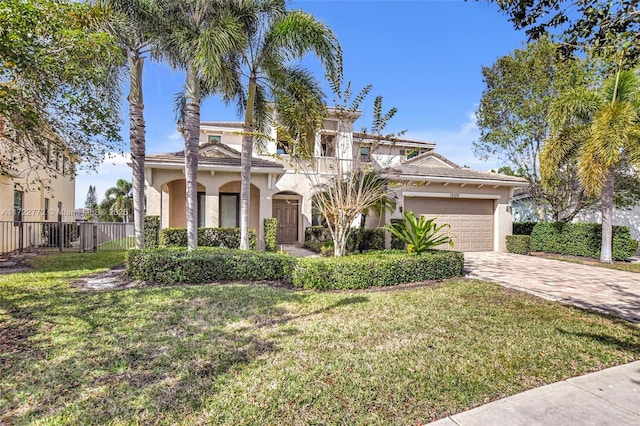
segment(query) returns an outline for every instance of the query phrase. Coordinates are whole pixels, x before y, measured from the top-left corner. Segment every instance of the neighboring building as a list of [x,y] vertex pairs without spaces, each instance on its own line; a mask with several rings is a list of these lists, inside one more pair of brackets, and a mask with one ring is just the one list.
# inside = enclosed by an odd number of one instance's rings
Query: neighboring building
[[[628,226],[633,239],[640,240],[640,204],[629,209],[622,209],[614,208],[613,215],[613,225]],[[525,191],[513,197],[513,211],[514,221],[538,221],[535,204],[531,198]],[[580,212],[573,220],[573,222],[590,222],[601,223],[601,214],[598,207],[590,207]]]
[[[6,174],[0,174],[0,232],[0,252],[11,252],[19,247],[18,223],[37,222],[70,222],[75,221],[75,179],[68,172],[74,165],[64,153],[47,145],[46,151],[41,158],[22,161],[15,164],[10,164]],[[42,237],[41,232],[35,230],[36,226],[24,228],[22,237],[24,247],[31,245],[37,245]],[[6,141],[0,140],[0,153],[5,158],[10,157],[11,153]]]
[[[368,218],[367,225],[376,226],[402,216],[402,210],[439,217],[439,221],[451,224],[457,251],[505,251],[505,236],[511,233],[510,201],[515,187],[527,185],[523,179],[491,173],[480,172],[460,167],[435,152],[435,143],[401,139],[380,141],[378,150],[371,152],[372,140],[352,131],[352,122],[339,126],[334,110],[330,110],[330,115],[317,135],[313,153],[319,175],[330,175],[335,160],[351,162],[356,159],[383,170],[390,179],[400,183],[393,196],[397,201],[397,211],[382,218]],[[315,190],[307,177],[288,161],[288,147],[285,141],[267,142],[264,153],[255,152],[252,162],[250,227],[255,229],[259,238],[259,246],[263,247],[263,220],[272,216],[278,219],[277,239],[279,244],[304,243],[304,228],[319,223],[318,215],[312,207],[312,198]],[[239,225],[240,158],[242,122],[202,122],[200,129],[200,151],[198,177],[198,225],[208,227],[234,227]],[[162,227],[186,227],[185,202],[184,152],[148,155],[145,162],[145,176],[147,188],[147,215],[160,215]],[[274,141],[279,140],[274,126],[270,134]],[[356,120],[360,114],[353,114],[352,121]]]

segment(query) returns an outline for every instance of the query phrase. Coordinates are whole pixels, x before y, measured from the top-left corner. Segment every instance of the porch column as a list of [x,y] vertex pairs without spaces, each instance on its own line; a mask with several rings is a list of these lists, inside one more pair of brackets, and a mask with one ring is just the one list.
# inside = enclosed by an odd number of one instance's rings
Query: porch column
[[146,211],[147,215],[152,216],[161,216],[161,199],[162,195],[158,189],[152,186],[147,186]]
[[207,186],[205,196],[205,226],[214,228],[219,226],[219,197],[218,188],[213,186]]
[[161,211],[160,215],[161,217],[161,228],[165,228],[169,227],[169,220],[170,200],[170,196],[168,192],[163,189],[162,188],[160,200],[161,199],[160,207]]

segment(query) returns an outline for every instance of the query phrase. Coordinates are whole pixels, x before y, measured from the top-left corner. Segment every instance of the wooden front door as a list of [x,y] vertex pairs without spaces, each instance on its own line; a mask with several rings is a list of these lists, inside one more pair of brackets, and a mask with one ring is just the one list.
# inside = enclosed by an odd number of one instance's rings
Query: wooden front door
[[296,243],[298,240],[298,200],[273,200],[273,214],[277,221],[277,234],[276,236],[278,244],[285,244]]

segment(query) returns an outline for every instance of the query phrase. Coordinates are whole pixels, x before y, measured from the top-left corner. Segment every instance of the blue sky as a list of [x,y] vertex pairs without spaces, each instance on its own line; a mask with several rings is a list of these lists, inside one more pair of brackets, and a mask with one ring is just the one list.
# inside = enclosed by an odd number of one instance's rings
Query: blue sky
[[[479,134],[473,117],[484,88],[480,67],[492,65],[499,56],[507,55],[526,41],[526,34],[516,31],[496,6],[482,2],[455,0],[295,0],[290,3],[290,8],[306,10],[328,25],[337,35],[343,48],[345,81],[351,81],[354,88],[358,90],[370,83],[375,87],[362,107],[363,117],[357,127],[370,126],[372,101],[376,95],[383,95],[385,109],[396,107],[399,111],[385,129],[393,132],[407,130],[405,137],[437,143],[437,151],[456,163],[482,170],[496,168],[499,164],[494,161],[483,162],[473,155],[472,144]],[[147,124],[147,153],[179,151],[183,148],[183,141],[175,128],[173,97],[184,84],[184,73],[170,70],[166,65],[149,62],[145,63],[144,78],[145,116]],[[122,156],[106,158],[96,173],[79,172],[76,185],[76,207],[83,207],[89,185],[96,185],[99,199],[103,198],[104,192],[120,178],[131,180],[131,170]],[[239,120],[234,106],[226,107],[217,97],[204,101],[201,113],[202,120]],[[123,103],[123,131],[124,146],[128,146],[128,117]],[[311,59],[304,62],[314,70],[318,65]],[[332,99],[325,83],[328,101]]]

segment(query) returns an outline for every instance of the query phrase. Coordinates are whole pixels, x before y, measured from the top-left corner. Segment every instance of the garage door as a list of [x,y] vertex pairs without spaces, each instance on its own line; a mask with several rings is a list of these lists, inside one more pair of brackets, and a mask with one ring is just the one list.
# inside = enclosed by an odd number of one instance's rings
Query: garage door
[[[437,216],[439,224],[445,223],[450,224],[454,242],[454,250],[463,251],[493,251],[494,200],[488,199],[461,199],[418,197],[405,198],[404,209],[413,211],[417,215]],[[450,248],[447,246],[442,246],[438,248]]]

